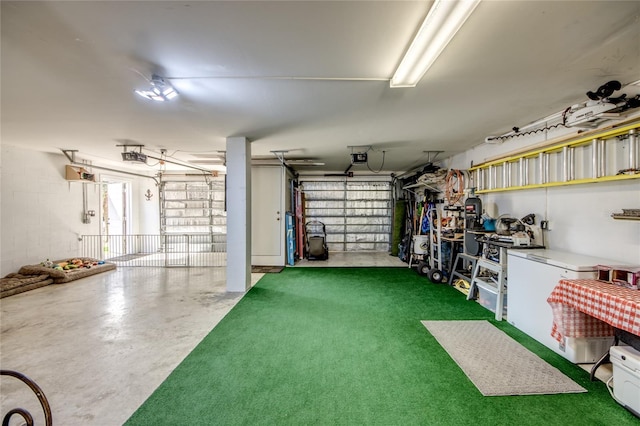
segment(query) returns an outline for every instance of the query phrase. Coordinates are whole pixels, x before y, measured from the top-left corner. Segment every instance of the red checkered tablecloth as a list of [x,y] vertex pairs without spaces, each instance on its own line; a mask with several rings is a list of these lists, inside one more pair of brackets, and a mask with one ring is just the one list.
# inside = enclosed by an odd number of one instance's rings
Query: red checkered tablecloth
[[547,300],[553,311],[554,321],[551,334],[557,341],[562,341],[563,337],[594,337],[613,336],[615,327],[640,336],[640,290],[634,290],[606,282],[586,279],[576,279],[574,280],[560,280]]

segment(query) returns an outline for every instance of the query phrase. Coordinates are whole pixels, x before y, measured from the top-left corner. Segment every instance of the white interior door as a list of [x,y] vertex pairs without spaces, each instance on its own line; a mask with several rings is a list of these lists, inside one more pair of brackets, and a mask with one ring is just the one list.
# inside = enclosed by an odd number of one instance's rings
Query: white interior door
[[260,265],[285,266],[285,258],[284,205],[283,194],[284,190],[283,177],[283,168],[279,166],[252,167],[252,185],[251,189],[252,197],[252,265]]

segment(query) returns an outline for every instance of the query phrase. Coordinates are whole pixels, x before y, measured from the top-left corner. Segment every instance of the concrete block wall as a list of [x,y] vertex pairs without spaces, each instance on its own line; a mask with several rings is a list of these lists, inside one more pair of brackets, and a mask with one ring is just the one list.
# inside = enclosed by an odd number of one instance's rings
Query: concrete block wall
[[[82,183],[65,181],[65,165],[69,163],[64,154],[39,152],[13,146],[2,145],[0,155],[0,277],[16,271],[25,264],[35,264],[47,259],[57,259],[78,256],[80,248],[79,236],[87,234],[92,235],[100,234],[100,185],[91,183],[86,184],[88,209],[96,211],[96,216],[91,218],[91,224],[82,223],[83,204]],[[152,180],[123,175],[132,185],[132,209],[134,213],[132,233],[159,233],[158,198],[157,188]],[[149,188],[154,194],[152,201],[147,203],[143,195]],[[98,176],[100,170],[94,169]]]
[[[82,183],[70,183],[64,179],[66,159],[63,155],[38,152],[2,145],[1,216],[1,254],[0,275],[15,272],[23,265],[37,263],[48,258],[52,260],[77,255],[79,234],[98,232],[99,226],[97,218],[93,218],[92,224],[82,224],[83,199],[82,194]],[[90,209],[98,210],[99,190],[97,185],[89,184],[87,191]]]

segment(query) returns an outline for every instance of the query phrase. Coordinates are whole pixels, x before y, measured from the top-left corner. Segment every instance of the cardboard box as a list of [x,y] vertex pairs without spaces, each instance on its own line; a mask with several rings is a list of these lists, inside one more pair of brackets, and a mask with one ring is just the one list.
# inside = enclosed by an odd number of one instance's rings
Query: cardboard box
[[597,265],[597,279],[603,281],[633,289],[638,290],[640,286],[640,266],[620,265]]

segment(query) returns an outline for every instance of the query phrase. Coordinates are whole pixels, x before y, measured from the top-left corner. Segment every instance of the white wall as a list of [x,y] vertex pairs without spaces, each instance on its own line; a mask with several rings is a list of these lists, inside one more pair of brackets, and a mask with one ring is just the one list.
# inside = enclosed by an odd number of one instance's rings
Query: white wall
[[[134,233],[143,234],[150,234],[155,235],[159,234],[160,226],[160,205],[159,188],[152,179],[139,178],[137,184],[133,184],[132,192],[134,221],[133,224]],[[149,189],[152,195],[151,199],[147,201],[145,194]]]
[[[1,148],[0,209],[0,276],[17,271],[22,265],[38,263],[47,259],[52,260],[78,256],[80,247],[78,237],[85,234],[99,234],[100,189],[98,184],[87,184],[88,209],[97,211],[90,224],[82,223],[83,202],[82,193],[82,183],[65,181],[65,165],[69,163],[64,155],[39,152],[2,144]],[[153,180],[126,176],[132,183],[132,211],[139,216],[133,220],[133,233],[158,233],[158,194]],[[143,194],[149,188],[155,193],[152,201],[146,202]]]
[[610,217],[612,212],[621,212],[622,208],[637,208],[640,204],[640,180],[630,181],[612,182],[494,193],[479,196],[483,201],[483,206],[495,204],[498,213],[521,218],[530,213],[535,213],[537,222],[544,219],[549,220],[550,231],[544,233],[544,243],[547,248],[611,259],[623,263],[640,264],[640,223],[636,221],[615,220]]
[[[631,180],[501,192],[480,195],[484,206],[495,215],[508,214],[513,217],[521,218],[530,213],[536,213],[536,223],[544,219],[550,221],[550,231],[543,234],[547,248],[611,259],[618,262],[640,265],[640,221],[614,220],[610,215],[615,212],[621,212],[622,208],[640,208],[640,179]],[[449,159],[444,166],[449,168],[468,169],[472,163],[479,164],[487,160],[545,140],[546,135],[538,135],[534,138],[516,138],[498,145],[485,144]],[[628,149],[625,144],[621,144],[621,149]]]

